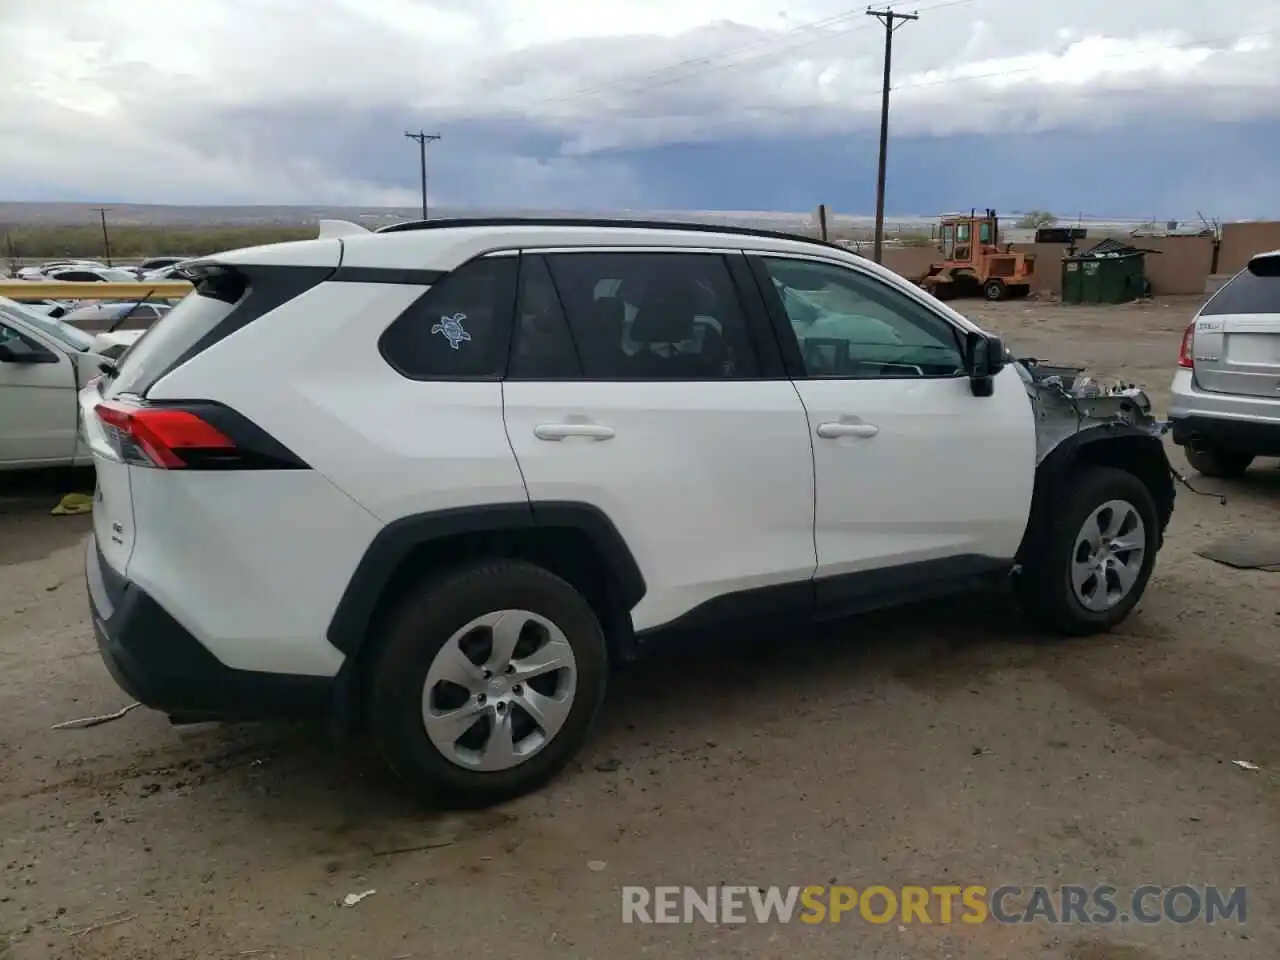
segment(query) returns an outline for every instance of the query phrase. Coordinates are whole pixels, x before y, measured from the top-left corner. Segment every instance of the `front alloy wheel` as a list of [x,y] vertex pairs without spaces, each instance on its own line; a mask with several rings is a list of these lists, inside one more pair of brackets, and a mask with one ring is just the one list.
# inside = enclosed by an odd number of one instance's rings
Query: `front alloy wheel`
[[1142,596],[1151,575],[1159,542],[1159,518],[1153,494],[1140,478],[1127,471],[1110,467],[1080,467],[1059,485],[1061,500],[1039,504],[1030,534],[1019,556],[1020,570],[1014,582],[1022,607],[1039,623],[1057,633],[1076,636],[1106,632],[1124,620]]
[[1075,597],[1086,610],[1104,612],[1124,600],[1137,582],[1143,568],[1146,548],[1146,528],[1136,508],[1130,503],[1120,500],[1109,500],[1092,511],[1077,535],[1072,557],[1071,580]]

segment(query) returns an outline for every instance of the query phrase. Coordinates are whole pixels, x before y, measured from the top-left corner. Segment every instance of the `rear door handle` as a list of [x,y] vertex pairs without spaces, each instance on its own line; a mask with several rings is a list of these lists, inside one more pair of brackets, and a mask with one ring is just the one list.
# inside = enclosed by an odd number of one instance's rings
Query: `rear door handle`
[[871,438],[879,434],[879,428],[871,424],[834,421],[819,424],[816,431],[819,437],[825,439],[837,439],[845,437],[864,438]]
[[589,423],[547,423],[534,425],[534,434],[539,439],[549,441],[559,441],[570,438],[584,438],[598,441],[612,439],[615,435],[614,428],[604,425]]

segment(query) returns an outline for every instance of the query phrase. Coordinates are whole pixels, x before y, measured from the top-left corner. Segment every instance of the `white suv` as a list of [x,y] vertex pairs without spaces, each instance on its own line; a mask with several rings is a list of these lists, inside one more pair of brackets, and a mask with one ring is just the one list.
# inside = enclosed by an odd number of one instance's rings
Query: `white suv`
[[196,289],[81,396],[82,424],[96,457],[98,484],[86,577],[103,659],[123,689],[180,721],[328,712],[362,727],[405,781],[438,803],[481,806],[530,790],[560,770],[581,744],[604,696],[609,669],[660,637],[829,618],[1012,578],[1026,608],[1059,633],[1108,630],[1129,613],[1146,586],[1175,499],[1169,466],[1144,394],[1101,389],[1066,372],[1012,360],[999,340],[891,272],[839,248],[797,237],[731,228],[633,221],[496,219],[410,223],[375,232],[329,224],[319,239],[240,250],[195,262]]
[[1280,457],[1280,250],[1257,255],[1206,302],[1184,333],[1171,392],[1170,417],[1174,442],[1183,446],[1190,465],[1203,475],[1231,478],[1243,474],[1257,456]]

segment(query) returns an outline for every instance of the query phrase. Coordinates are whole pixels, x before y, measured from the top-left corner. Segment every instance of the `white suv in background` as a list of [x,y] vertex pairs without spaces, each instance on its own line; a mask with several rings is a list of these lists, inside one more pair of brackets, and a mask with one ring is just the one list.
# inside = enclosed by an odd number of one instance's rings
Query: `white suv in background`
[[1103,390],[1037,364],[1012,362],[1000,340],[896,275],[840,248],[792,236],[721,227],[631,221],[494,219],[403,224],[377,232],[329,222],[319,239],[239,250],[192,263],[197,288],[80,398],[99,477],[86,572],[95,628],[105,663],[127,692],[178,720],[332,712],[368,731],[395,771],[433,802],[482,806],[530,790],[561,770],[583,741],[604,695],[610,668],[661,637],[835,617],[1013,578],[1024,607],[1051,629],[1072,635],[1107,630],[1127,616],[1143,592],[1174,505],[1171,472],[1145,397],[1138,390]]
[[1203,475],[1232,478],[1245,472],[1257,456],[1280,457],[1280,250],[1255,256],[1244,270],[1233,277],[1207,301],[1184,333],[1173,383],[1170,413],[1174,442],[1184,447],[1189,464]]

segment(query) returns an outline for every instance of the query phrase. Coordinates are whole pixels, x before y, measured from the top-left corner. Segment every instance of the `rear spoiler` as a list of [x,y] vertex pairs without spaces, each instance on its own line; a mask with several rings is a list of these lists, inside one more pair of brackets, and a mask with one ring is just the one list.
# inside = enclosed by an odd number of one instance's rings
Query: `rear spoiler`
[[368,229],[358,224],[343,220],[327,219],[320,219],[319,225],[318,239],[330,239],[372,233]]
[[1280,250],[1255,254],[1250,260],[1247,266],[1248,272],[1258,277],[1280,277]]

